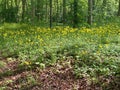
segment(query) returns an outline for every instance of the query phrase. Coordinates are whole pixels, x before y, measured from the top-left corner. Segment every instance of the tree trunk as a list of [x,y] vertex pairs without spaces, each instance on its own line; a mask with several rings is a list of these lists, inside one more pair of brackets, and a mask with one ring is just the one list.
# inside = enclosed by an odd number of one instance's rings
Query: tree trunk
[[46,22],[48,23],[49,19],[48,21],[49,15],[48,17],[49,13],[49,9],[48,11],[49,8],[48,5],[49,7],[48,0],[46,0],[46,16],[45,14],[46,18]]
[[37,0],[37,4],[35,14],[37,18],[37,21],[41,20],[40,19],[40,8],[41,10],[40,6],[40,2],[41,4],[40,0]]
[[78,18],[77,14],[78,10],[78,0],[74,0],[74,13],[73,22],[73,26],[74,28],[77,27],[78,23]]
[[22,0],[22,20],[24,23],[25,14],[25,10],[26,0]]
[[57,9],[56,7],[57,11],[56,9],[56,23],[57,21],[56,26],[58,24],[59,18],[59,4],[58,0],[56,0]]
[[63,24],[65,24],[66,20],[66,0],[63,0]]
[[92,17],[93,5],[93,1],[92,0],[88,0],[88,24],[91,25],[92,25],[93,15]]
[[52,0],[50,0],[50,29],[52,26]]
[[92,7],[93,6],[92,10],[92,14],[93,16],[92,17],[93,21],[92,21],[94,24],[95,20],[95,2],[96,4],[95,0],[92,0],[92,5],[93,3]]

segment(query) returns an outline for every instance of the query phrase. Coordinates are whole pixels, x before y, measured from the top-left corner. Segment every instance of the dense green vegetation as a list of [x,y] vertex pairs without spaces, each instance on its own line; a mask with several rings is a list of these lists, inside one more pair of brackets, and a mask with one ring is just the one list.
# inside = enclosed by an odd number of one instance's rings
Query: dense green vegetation
[[[102,26],[91,28],[81,27],[83,28],[77,29],[79,28],[63,27],[58,27],[58,26],[51,29],[49,28],[41,28],[36,26],[32,26],[25,24],[10,24],[4,23],[0,28],[0,37],[1,35],[0,42],[0,46],[1,56],[10,59],[12,58],[21,61],[20,66],[24,66],[31,67],[33,65],[40,67],[42,69],[49,66],[53,66],[62,62],[62,66],[65,67],[72,68],[73,70],[74,76],[77,78],[82,78],[84,77],[91,81],[92,80],[97,83],[100,81],[97,81],[100,76],[105,77],[107,77],[106,78],[110,76],[119,77],[120,75],[120,28],[119,24],[115,23],[113,23]],[[101,86],[106,87],[105,85],[101,83]]]
[[87,24],[98,24],[100,25],[114,20],[114,17],[120,16],[120,1],[118,0],[0,0],[0,23],[7,22],[11,22],[15,23],[22,22],[32,24],[37,24],[40,26],[46,26],[65,25],[69,25],[74,27],[83,26]]

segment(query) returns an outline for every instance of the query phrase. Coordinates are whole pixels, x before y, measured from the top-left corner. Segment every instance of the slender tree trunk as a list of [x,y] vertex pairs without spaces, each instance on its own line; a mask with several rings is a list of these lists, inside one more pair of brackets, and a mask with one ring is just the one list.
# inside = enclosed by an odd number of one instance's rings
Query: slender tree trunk
[[95,9],[95,0],[92,0],[93,8],[92,9],[92,13],[93,17],[92,15],[93,21],[94,23],[95,21],[95,11],[94,13]]
[[73,26],[74,28],[77,27],[78,23],[78,18],[77,14],[78,10],[78,0],[74,0],[74,13],[73,22]]
[[59,16],[59,4],[58,0],[56,0],[57,9],[56,7],[57,11],[56,9],[56,23],[57,21],[56,26],[58,24]]
[[50,29],[52,26],[52,0],[50,0]]
[[15,2],[15,7],[17,8],[16,11],[17,12],[16,15],[16,22],[19,22],[19,19],[17,13],[18,15],[19,9],[19,5],[20,1],[18,0],[13,1]]
[[63,0],[63,24],[65,24],[66,20],[66,0]]
[[119,4],[118,11],[118,16],[120,16],[120,0],[119,0]]
[[92,14],[93,8],[93,1],[92,0],[88,0],[88,24],[91,25],[92,25],[93,18]]
[[22,0],[22,20],[24,23],[25,14],[25,10],[26,0]]
[[48,12],[49,14],[48,5],[48,0],[46,0],[46,21],[48,24],[48,17],[49,19],[48,14],[49,16]]
[[5,12],[1,14],[2,20],[1,19],[2,22],[7,21],[6,17],[7,18],[6,8],[7,10],[7,0],[2,0],[1,3],[1,7],[4,11]]
[[37,21],[41,20],[40,19],[40,2],[41,4],[40,0],[37,0],[36,12],[35,12],[37,17]]
[[63,12],[62,14],[63,10],[63,6],[61,1],[60,3],[59,0],[58,0],[59,6],[58,14],[59,18],[59,23],[62,23],[63,17]]

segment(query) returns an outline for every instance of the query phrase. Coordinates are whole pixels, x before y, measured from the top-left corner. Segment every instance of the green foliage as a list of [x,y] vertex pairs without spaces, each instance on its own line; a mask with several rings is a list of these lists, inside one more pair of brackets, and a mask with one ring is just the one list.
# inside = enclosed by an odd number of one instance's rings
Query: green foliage
[[2,61],[0,61],[0,68],[4,67],[5,65],[6,67],[6,63]]
[[[0,3],[0,22],[25,22],[31,24],[38,24],[41,26],[49,26],[49,6],[49,2],[44,0],[41,1],[37,0],[33,2],[31,1],[33,0],[27,0],[25,5],[21,3],[23,2],[21,1],[13,1],[9,0],[5,1],[1,0]],[[93,15],[93,22],[99,25],[100,24],[105,24],[106,22],[113,21],[115,17],[116,18],[118,11],[118,7],[119,1],[117,0],[95,0],[95,4],[93,8],[94,10],[92,11]],[[74,0],[67,0],[65,4],[65,10],[63,13],[63,0],[52,1],[53,8],[52,13],[52,20],[55,25],[59,25],[59,24],[63,25],[63,18],[65,17],[65,25],[69,25],[71,26],[73,25],[74,11]],[[78,19],[78,26],[82,26],[87,23],[88,11],[88,0],[77,0],[78,7],[77,13]],[[63,16],[64,14],[65,16]],[[22,4],[19,4],[20,3]]]
[[75,29],[68,27],[63,27],[65,28],[60,27],[56,27],[52,29],[46,28],[41,28],[24,24],[5,24],[0,27],[0,33],[2,38],[0,38],[0,44],[1,48],[2,56],[6,57],[10,57],[17,58],[22,61],[22,65],[26,65],[29,66],[34,65],[38,66],[43,69],[47,66],[53,65],[60,60],[64,60],[70,57],[71,57],[76,60],[75,61],[73,66],[76,77],[94,77],[102,75],[106,76],[107,75],[115,75],[115,74],[119,75],[119,66],[120,62],[119,58],[120,54],[120,49],[119,45],[120,43],[119,30],[120,28],[118,24],[112,24],[114,23],[103,26],[91,28],[88,28],[84,27],[79,30],[80,29]]

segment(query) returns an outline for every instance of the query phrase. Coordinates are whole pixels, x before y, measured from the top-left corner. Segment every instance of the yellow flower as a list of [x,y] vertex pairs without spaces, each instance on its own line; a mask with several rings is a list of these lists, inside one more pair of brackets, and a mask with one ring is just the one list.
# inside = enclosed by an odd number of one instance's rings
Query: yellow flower
[[24,64],[28,65],[32,64],[30,62],[26,61],[25,60]]
[[108,49],[108,44],[106,44],[105,45]]
[[99,48],[102,48],[102,45],[100,43]]
[[98,54],[100,54],[100,51],[95,52]]
[[87,51],[82,51],[83,56],[84,55],[87,54]]

